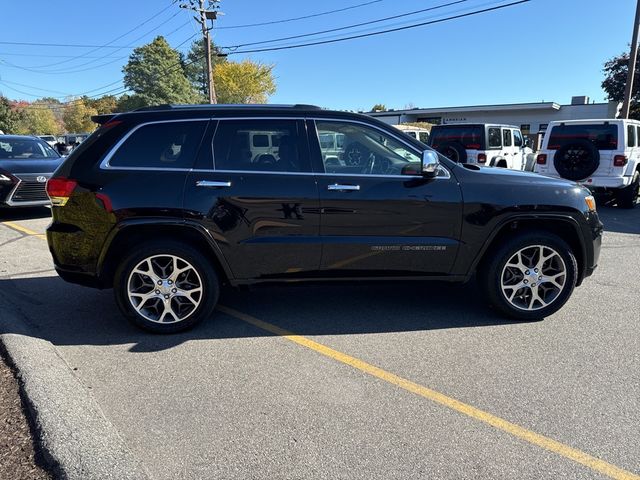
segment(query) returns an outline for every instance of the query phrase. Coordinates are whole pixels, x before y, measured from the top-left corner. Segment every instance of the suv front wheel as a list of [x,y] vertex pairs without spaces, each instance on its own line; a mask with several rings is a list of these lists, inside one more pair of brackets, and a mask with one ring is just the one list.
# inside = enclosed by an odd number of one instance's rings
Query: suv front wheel
[[544,232],[529,232],[511,238],[500,248],[495,253],[480,272],[479,279],[492,306],[501,313],[509,317],[524,320],[537,320],[553,314],[565,304],[573,292],[577,279],[577,263],[571,248],[558,236]]
[[159,241],[140,245],[118,266],[114,280],[114,286],[116,301],[121,312],[137,326],[155,333],[173,333],[187,329],[212,315],[219,296],[219,284],[215,270],[207,259],[199,251],[188,245],[170,241]]

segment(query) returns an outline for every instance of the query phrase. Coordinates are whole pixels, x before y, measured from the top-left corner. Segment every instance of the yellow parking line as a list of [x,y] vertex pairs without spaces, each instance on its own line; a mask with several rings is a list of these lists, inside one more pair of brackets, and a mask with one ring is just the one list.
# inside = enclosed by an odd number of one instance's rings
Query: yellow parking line
[[0,222],[4,225],[12,229],[30,236],[34,236],[42,239],[46,239],[46,235],[32,230],[10,221],[6,221],[4,222]]
[[220,304],[218,310],[261,329],[282,337],[288,340],[389,383],[430,400],[462,414],[482,422],[532,444],[546,449],[614,479],[623,480],[640,480],[640,476],[622,469],[574,448],[510,422],[482,410],[406,379],[302,336],[293,333],[274,325]]

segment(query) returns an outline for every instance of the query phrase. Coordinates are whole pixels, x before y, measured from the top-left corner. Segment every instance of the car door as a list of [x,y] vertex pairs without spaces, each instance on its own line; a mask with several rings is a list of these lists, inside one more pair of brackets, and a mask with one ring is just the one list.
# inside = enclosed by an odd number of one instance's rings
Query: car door
[[514,151],[513,147],[512,130],[509,128],[502,128],[502,154],[507,162],[507,168],[513,168],[513,159]]
[[[460,188],[450,171],[443,167],[436,178],[428,179],[421,176],[421,152],[400,137],[381,128],[351,120],[317,119],[309,122],[310,143],[314,168],[318,168],[318,186],[320,198],[321,218],[320,232],[323,246],[321,268],[326,276],[388,276],[444,275],[449,272],[455,259],[459,243],[461,223],[462,201]],[[322,148],[317,139],[331,134],[340,135],[342,140],[338,156]]]
[[[304,275],[319,268],[321,247],[318,241],[319,227],[319,203],[317,186],[311,171],[305,125],[302,120],[282,118],[255,118],[251,119],[218,119],[214,132],[210,132],[207,141],[211,148],[205,148],[197,166],[187,178],[185,192],[185,209],[188,213],[188,219],[201,222],[215,240],[236,279],[284,278]],[[278,149],[266,154],[263,146],[265,134],[276,141]]]
[[512,168],[519,170],[524,170],[526,159],[524,147],[524,141],[520,130],[516,129],[512,129],[513,139],[513,158]]

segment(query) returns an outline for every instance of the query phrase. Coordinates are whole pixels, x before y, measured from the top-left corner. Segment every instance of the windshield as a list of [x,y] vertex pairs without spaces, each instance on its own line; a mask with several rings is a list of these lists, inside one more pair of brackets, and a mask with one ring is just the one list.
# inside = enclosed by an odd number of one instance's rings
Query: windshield
[[28,138],[2,138],[0,141],[0,159],[30,159],[59,158],[60,156],[45,141]]

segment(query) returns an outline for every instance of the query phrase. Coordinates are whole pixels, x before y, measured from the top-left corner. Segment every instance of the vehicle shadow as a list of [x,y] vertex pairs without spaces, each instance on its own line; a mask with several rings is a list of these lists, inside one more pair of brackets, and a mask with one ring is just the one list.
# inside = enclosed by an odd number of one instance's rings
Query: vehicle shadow
[[599,216],[605,227],[605,231],[612,232],[630,234],[640,234],[640,205],[636,205],[635,209],[622,209],[610,206],[598,206],[598,212]]
[[[377,283],[276,286],[260,287],[248,292],[227,289],[221,297],[220,304],[250,315],[297,334],[316,336],[420,331],[442,329],[478,327],[510,323],[487,308],[473,281],[466,285],[426,282]],[[171,335],[156,335],[147,333],[129,324],[118,311],[111,291],[99,291],[67,284],[57,277],[45,277],[10,279],[0,279],[0,302],[4,311],[15,312],[30,328],[28,334],[35,335],[58,345],[106,345],[131,344],[130,352],[148,352],[165,350],[189,341],[273,336],[273,334],[219,311],[211,318],[189,331]],[[21,333],[18,324],[13,331],[0,331],[0,333]]]
[[51,217],[51,209],[48,207],[21,207],[19,208],[0,208],[0,221],[8,221],[27,220],[34,219]]

